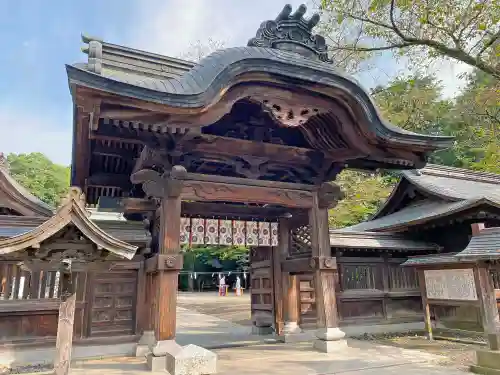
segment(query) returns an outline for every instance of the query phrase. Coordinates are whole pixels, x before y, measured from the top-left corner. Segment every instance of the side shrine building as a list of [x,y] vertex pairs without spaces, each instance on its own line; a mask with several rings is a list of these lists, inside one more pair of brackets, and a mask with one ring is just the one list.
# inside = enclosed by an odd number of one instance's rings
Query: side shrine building
[[[425,164],[431,152],[451,146],[452,138],[416,134],[398,128],[383,120],[366,91],[356,81],[332,67],[324,37],[312,33],[320,17],[303,18],[307,8],[286,6],[276,19],[263,22],[247,46],[218,50],[196,64],[84,37],[86,61],[66,66],[74,106],[72,171],[71,184],[81,190],[87,210],[122,212],[125,220],[102,220],[85,213],[86,223],[111,241],[135,248],[132,260],[103,260],[112,271],[90,270],[78,274],[74,335],[83,343],[138,342],[138,353],[147,354],[151,368],[168,368],[174,374],[175,357],[184,350],[176,342],[176,299],[179,273],[183,265],[181,249],[181,224],[188,218],[220,221],[243,220],[259,228],[272,222],[278,233],[277,242],[251,247],[251,286],[252,316],[255,332],[273,331],[286,340],[309,328],[316,349],[329,352],[345,344],[344,334],[423,328],[423,314],[418,280],[413,268],[399,267],[408,257],[460,250],[467,246],[471,224],[500,225],[499,176]],[[52,271],[28,272],[16,266],[21,260],[3,252],[0,239],[1,268],[0,341],[22,343],[21,336],[53,341],[57,319],[57,277]],[[328,229],[328,212],[343,196],[334,179],[344,168],[404,170],[400,184],[374,219],[343,230]],[[43,204],[13,181],[5,167],[0,172],[0,237],[12,239],[35,231],[60,213]]]

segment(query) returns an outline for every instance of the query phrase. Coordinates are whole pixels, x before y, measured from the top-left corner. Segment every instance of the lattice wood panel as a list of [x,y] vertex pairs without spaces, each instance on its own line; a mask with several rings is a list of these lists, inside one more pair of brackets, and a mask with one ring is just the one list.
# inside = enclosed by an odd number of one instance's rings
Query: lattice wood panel
[[310,234],[311,230],[310,225],[305,225],[300,227],[296,228],[291,231],[291,244],[290,255],[294,255],[311,253],[312,250],[311,245],[311,236]]

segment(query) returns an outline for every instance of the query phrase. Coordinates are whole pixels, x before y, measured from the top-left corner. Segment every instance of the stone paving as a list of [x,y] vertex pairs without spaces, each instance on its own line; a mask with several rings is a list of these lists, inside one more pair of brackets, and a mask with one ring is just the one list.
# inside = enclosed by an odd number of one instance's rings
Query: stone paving
[[[349,347],[336,353],[326,354],[313,351],[310,344],[283,344],[261,345],[245,347],[220,349],[214,351],[218,354],[217,375],[261,375],[265,374],[274,375],[325,375],[346,374],[373,375],[377,374],[434,375],[461,375],[465,373],[454,368],[439,366],[440,357],[423,352],[373,344],[349,339]],[[72,375],[98,375],[105,373],[111,375],[141,375],[152,374],[145,370],[145,365],[143,360],[132,358],[116,358],[107,360],[89,361],[73,366]]]
[[[185,345],[190,343],[212,349],[218,356],[217,373],[221,375],[255,375],[259,374],[280,375],[322,375],[351,374],[370,375],[374,374],[435,375],[461,375],[463,371],[451,366],[443,366],[446,357],[422,351],[388,346],[364,341],[348,340],[348,347],[337,352],[329,354],[314,351],[311,343],[288,344],[266,343],[266,337],[250,335],[250,326],[237,324],[231,321],[189,309],[189,300],[196,297],[181,297],[177,316],[178,334],[177,339],[180,344]],[[144,358],[116,357],[114,358],[87,360],[76,360],[72,367],[71,375],[148,375]],[[53,348],[45,348],[45,360],[51,361],[53,357]],[[97,356],[106,354],[107,347],[97,351]],[[223,302],[227,303],[230,301],[217,299],[215,303],[223,307]],[[229,345],[241,345],[238,347],[223,347]],[[19,352],[14,356],[19,359]]]

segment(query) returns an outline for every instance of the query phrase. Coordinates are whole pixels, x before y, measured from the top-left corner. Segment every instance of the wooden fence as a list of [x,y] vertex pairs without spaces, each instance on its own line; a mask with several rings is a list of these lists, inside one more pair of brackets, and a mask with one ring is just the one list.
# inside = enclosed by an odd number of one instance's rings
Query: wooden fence
[[[46,342],[54,339],[57,332],[57,318],[59,306],[60,280],[58,271],[48,271],[32,272],[24,271],[14,263],[2,262],[0,268],[0,343],[33,342]],[[75,340],[101,337],[133,335],[137,332],[136,316],[137,303],[138,271],[141,265],[136,262],[125,262],[116,267],[111,271],[99,273],[74,272],[73,277],[73,284],[76,289],[77,298],[75,315],[74,334]]]
[[[399,266],[405,259],[352,257],[338,257],[337,261],[338,267],[338,282],[337,301],[341,324],[364,324],[377,323],[382,324],[420,321],[423,319],[420,294],[416,272],[411,269]],[[305,327],[313,327],[315,323],[315,300],[313,278],[313,274],[302,274],[300,278],[301,324]]]

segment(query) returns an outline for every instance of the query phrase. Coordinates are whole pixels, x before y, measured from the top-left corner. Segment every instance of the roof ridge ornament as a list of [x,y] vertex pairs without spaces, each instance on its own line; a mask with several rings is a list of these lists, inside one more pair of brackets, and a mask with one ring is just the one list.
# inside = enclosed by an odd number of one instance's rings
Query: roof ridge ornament
[[75,186],[71,186],[66,196],[62,199],[59,207],[58,210],[61,210],[68,205],[72,203],[73,200],[84,212],[85,212],[86,216],[90,216],[90,212],[87,211],[85,207],[85,201],[86,203],[85,195],[79,187]]
[[328,55],[328,48],[324,37],[312,32],[313,28],[319,23],[320,17],[318,13],[313,14],[308,20],[303,17],[307,10],[305,5],[302,3],[292,15],[292,5],[286,4],[275,20],[264,21],[260,26],[254,38],[250,39],[247,45],[251,47],[262,47],[273,48],[297,53],[309,58],[318,59],[323,62],[332,63]]

